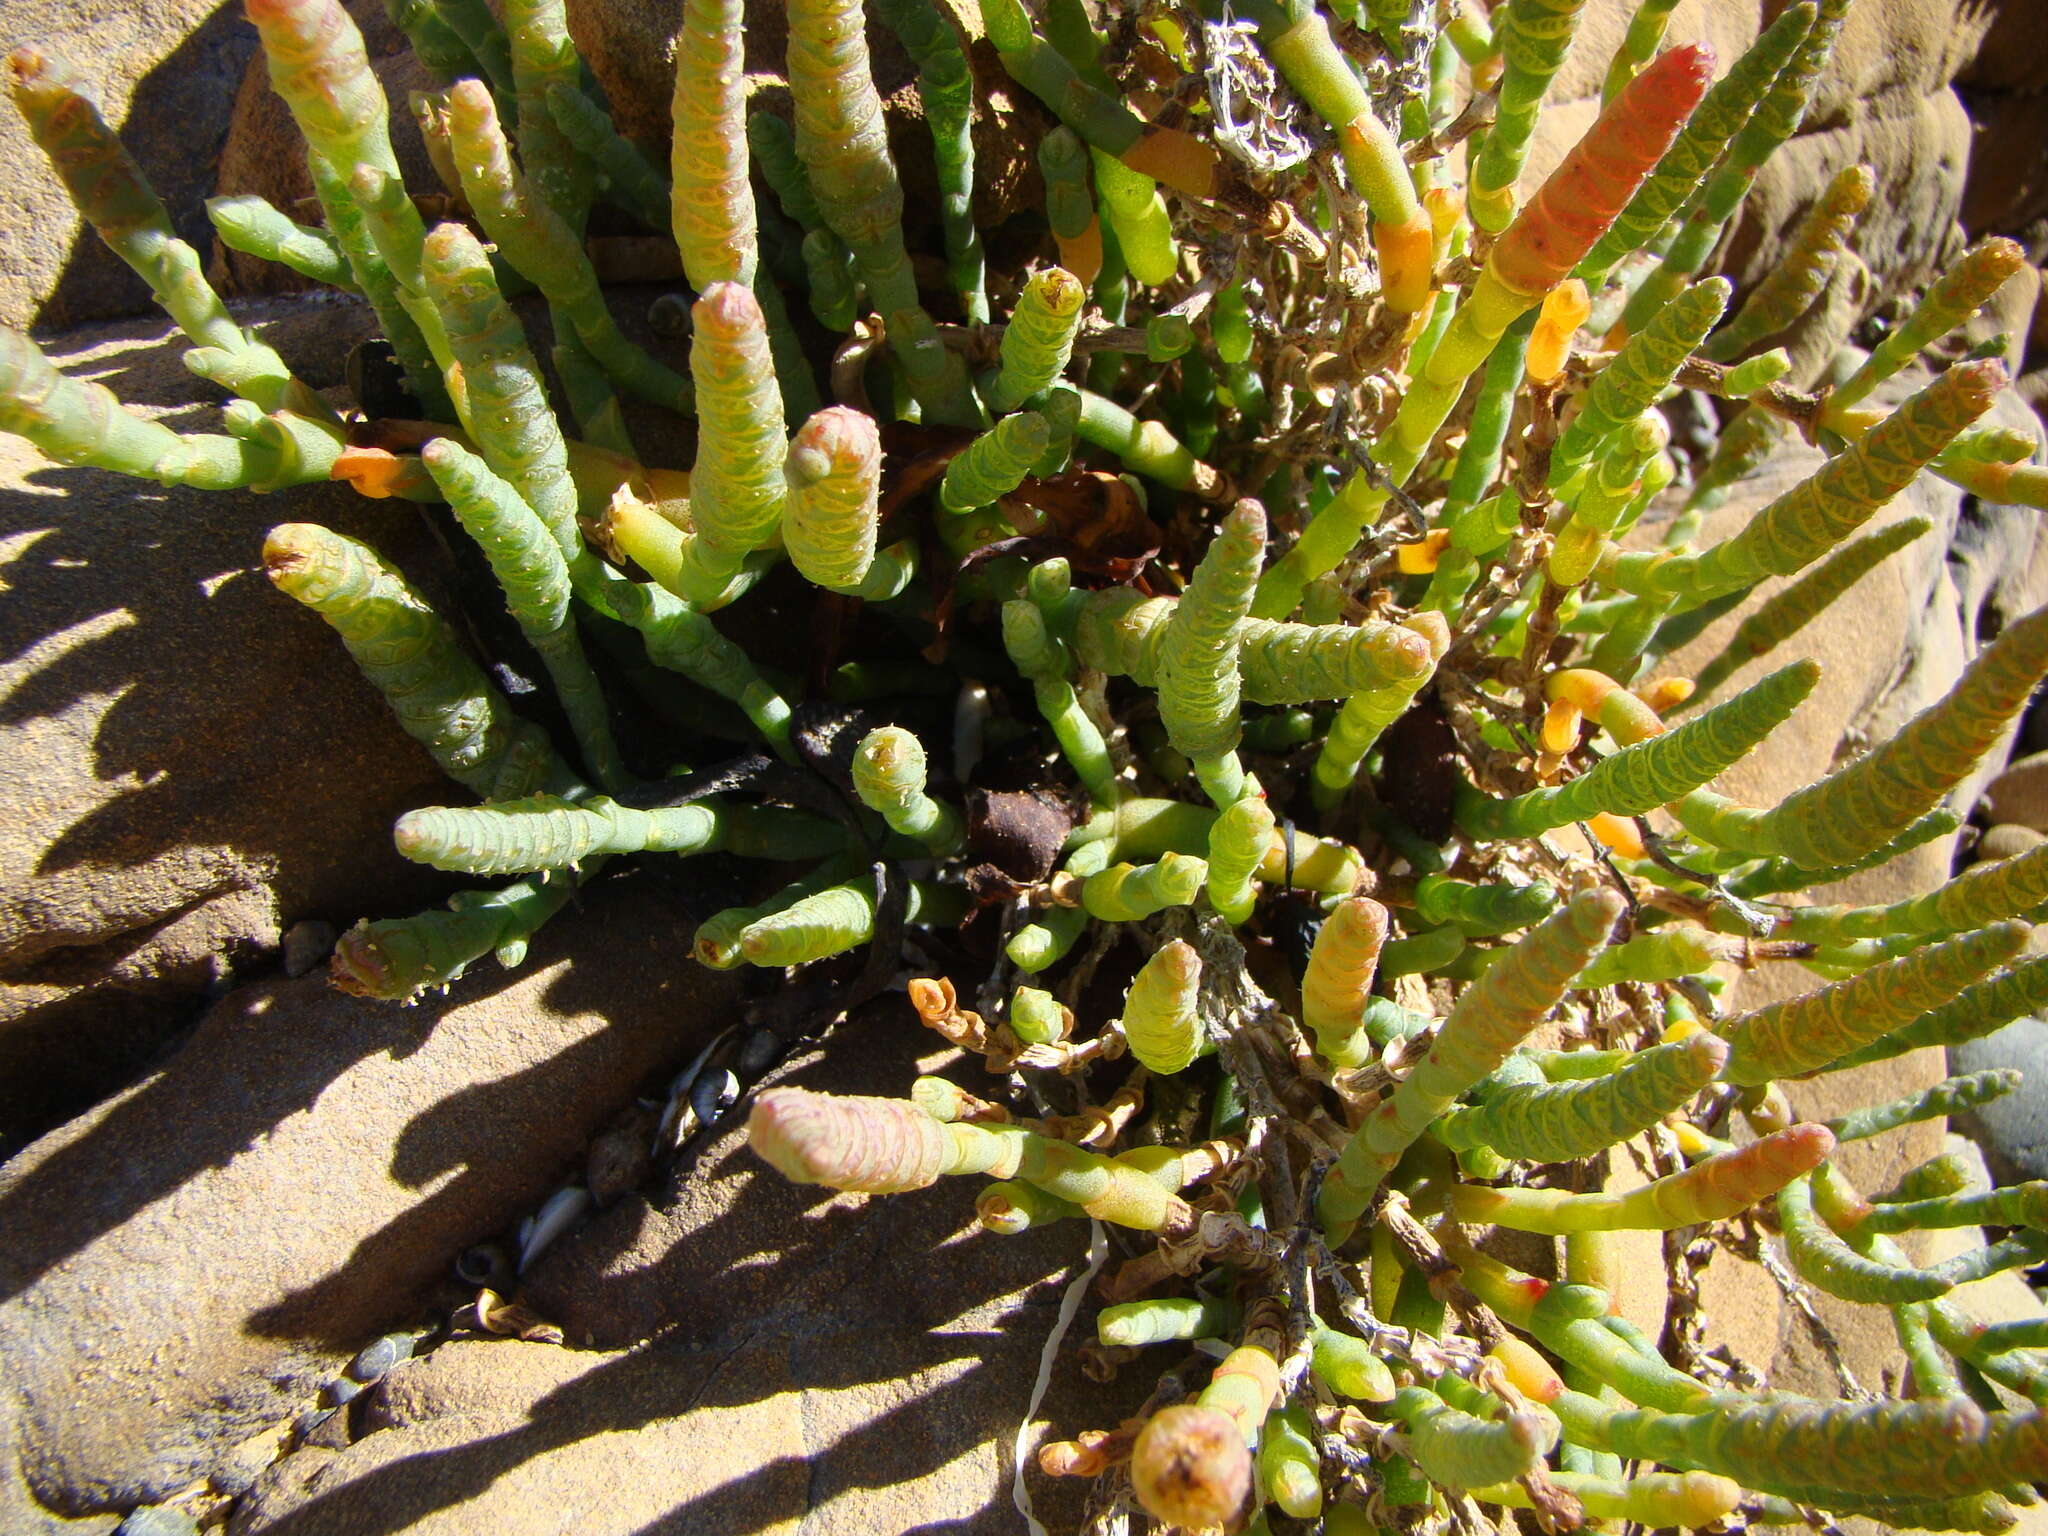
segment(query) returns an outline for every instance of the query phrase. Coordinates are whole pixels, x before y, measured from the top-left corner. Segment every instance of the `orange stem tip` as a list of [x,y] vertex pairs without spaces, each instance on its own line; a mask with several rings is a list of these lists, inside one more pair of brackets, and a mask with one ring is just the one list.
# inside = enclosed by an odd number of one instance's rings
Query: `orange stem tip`
[[1442,552],[1448,547],[1451,535],[1448,530],[1432,530],[1420,541],[1396,546],[1396,566],[1402,574],[1413,575],[1431,574],[1437,569]]

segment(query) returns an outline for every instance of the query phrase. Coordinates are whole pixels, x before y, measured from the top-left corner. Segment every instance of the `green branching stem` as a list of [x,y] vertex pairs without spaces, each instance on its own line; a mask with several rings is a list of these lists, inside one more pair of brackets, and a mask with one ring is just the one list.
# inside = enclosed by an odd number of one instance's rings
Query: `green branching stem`
[[1558,1000],[1572,979],[1605,944],[1622,905],[1612,891],[1583,892],[1512,947],[1461,995],[1433,1048],[1350,1138],[1324,1188],[1319,1208],[1324,1225],[1339,1239],[1351,1229],[1400,1155],[1462,1095],[1498,1068]]
[[1468,787],[1459,794],[1459,822],[1476,835],[1497,838],[1536,835],[1600,813],[1637,816],[1694,792],[1741,759],[1789,716],[1819,680],[1818,666],[1802,661],[1775,672],[1727,702],[1665,734],[1648,738],[1615,752],[1569,783],[1553,788],[1540,788],[1509,800],[1496,800]]

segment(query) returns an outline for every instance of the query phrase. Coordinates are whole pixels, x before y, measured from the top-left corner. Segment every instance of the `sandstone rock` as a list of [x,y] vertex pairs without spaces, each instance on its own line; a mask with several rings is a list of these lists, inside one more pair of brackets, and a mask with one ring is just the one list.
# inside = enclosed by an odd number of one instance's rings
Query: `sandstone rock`
[[[171,0],[78,7],[49,0],[22,0],[7,7],[6,43],[32,42],[72,61],[94,81],[103,111],[151,177],[180,235],[203,253],[211,248],[212,232],[201,204],[213,192],[211,167],[225,137],[228,104],[257,39],[237,7],[222,7],[217,0]],[[84,226],[12,106],[0,111],[0,204],[9,234],[0,261],[0,323],[60,328],[152,311],[148,288]]]
[[[1872,165],[1879,187],[1853,244],[1879,280],[1870,302],[1926,280],[1936,270],[1959,209],[1971,147],[1969,118],[1950,84],[1983,45],[1992,18],[1985,9],[1944,0],[1910,0],[1897,4],[1852,7],[1800,132],[1767,162],[1715,264],[1746,288],[1772,266],[1811,200],[1835,173],[1860,161]],[[1625,0],[1596,0],[1585,8],[1576,40],[1551,90],[1552,102],[1532,149],[1527,185],[1548,171],[1592,121],[1606,68],[1636,7]],[[1724,71],[1782,7],[1685,0],[1672,14],[1668,42],[1709,41]]]
[[[1943,693],[1999,624],[2048,602],[2048,548],[2029,509],[1980,506],[1944,483],[1924,476],[1869,526],[1916,514],[1932,520],[1934,531],[1893,557],[1779,651],[1746,666],[1724,686],[1721,698],[1798,656],[1815,656],[1823,667],[1822,681],[1795,716],[1717,786],[1747,804],[1768,805],[1888,734]],[[1837,1396],[1841,1387],[1804,1328],[1757,1265],[1719,1254],[1704,1272],[1701,1291],[1710,1342],[1729,1342],[1738,1358],[1768,1375],[1774,1385]],[[1818,1119],[1918,1090],[1945,1075],[1938,1053],[1922,1052],[1900,1060],[1787,1086],[1793,1109],[1804,1119]],[[1816,901],[1883,902],[1930,889],[1948,878],[1952,850],[1939,842],[1811,896]],[[1925,1123],[1847,1146],[1837,1163],[1860,1189],[1878,1189],[1940,1149],[1940,1127]],[[1886,1313],[1816,1297],[1858,1378],[1873,1382],[1898,1348]],[[1788,443],[1731,501],[1710,517],[1701,542],[1725,537],[1762,505],[1821,462],[1816,450]],[[1661,1260],[1654,1240],[1631,1247],[1632,1269],[1645,1279],[1623,1297],[1630,1314],[1656,1332],[1664,1310]],[[1746,1009],[1812,987],[1813,979],[1796,966],[1771,966],[1745,978],[1728,1006]],[[1732,613],[1657,668],[1658,675],[1684,674],[1718,652],[1741,615]],[[2001,760],[1996,752],[1957,789],[1953,803],[1966,809]]]
[[2001,232],[2018,239],[2036,263],[2048,257],[2048,147],[2048,95],[1972,95],[1969,102],[1974,130],[1974,143],[1960,216],[1965,226],[1973,232]]
[[287,1418],[370,1337],[419,1317],[425,1297],[463,1246],[500,1229],[579,1162],[589,1133],[644,1083],[693,1049],[728,984],[682,960],[672,935],[690,921],[649,882],[630,878],[593,885],[584,910],[542,933],[525,968],[509,977],[486,962],[442,1004],[411,1010],[342,997],[317,976],[241,989],[214,1008],[164,1071],[36,1144],[0,1173],[0,1216],[11,1236],[0,1269],[0,1353],[8,1362],[0,1435],[20,1480],[0,1484],[0,1528],[26,1528],[34,1508],[79,1515],[163,1499],[226,1460],[251,1433]]
[[[6,42],[33,42],[72,60],[95,82],[102,109],[163,199],[179,234],[206,258],[219,254],[203,201],[220,192],[257,191],[315,224],[318,218],[290,205],[308,194],[303,142],[269,85],[254,30],[237,7],[195,0],[159,5],[130,0],[94,7],[88,20],[69,8],[32,1],[10,8]],[[157,312],[147,287],[84,226],[14,111],[0,112],[0,204],[10,213],[10,237],[0,263],[0,323],[56,329]],[[417,194],[438,191],[405,103],[407,90],[431,84],[378,0],[344,0],[364,36],[373,64],[394,104],[393,136],[408,183]],[[293,291],[306,285],[286,270],[229,253],[213,270],[227,292],[250,295]]]
[[[666,1521],[690,1529],[855,1532],[920,1528],[1014,1531],[1009,1453],[1069,1271],[1086,1247],[1086,1228],[1065,1222],[1018,1239],[995,1238],[972,1224],[973,1179],[902,1197],[868,1199],[788,1184],[746,1149],[742,1130],[720,1133],[663,1204],[635,1194],[562,1241],[528,1276],[526,1300],[598,1353],[459,1341],[391,1374],[370,1398],[363,1437],[338,1460],[289,1458],[268,1475],[237,1518],[238,1533],[388,1530],[625,1533]],[[898,1001],[864,1011],[782,1081],[847,1092],[905,1093],[932,1040]],[[1031,1442],[1116,1423],[1149,1388],[1153,1373],[1134,1367],[1110,1390],[1087,1383],[1074,1349],[1092,1335],[1092,1304],[1069,1334]],[[1052,1529],[1074,1529],[1082,1488],[1033,1475],[1034,1503]],[[659,1479],[632,1476],[642,1462],[668,1469]]]
[[2000,0],[1980,8],[1989,24],[1969,63],[1958,73],[1958,83],[1975,91],[2033,94],[2048,86],[2048,14],[2026,0]]
[[2002,823],[1989,829],[1978,844],[1978,854],[1980,861],[2015,857],[2048,841],[2048,835],[2031,828],[2007,823]]
[[[10,589],[0,617],[0,774],[9,785],[11,814],[0,842],[0,977],[13,984],[0,1007],[0,1138],[16,1143],[127,1081],[232,970],[276,946],[282,926],[304,917],[343,920],[420,905],[448,882],[396,857],[389,826],[400,810],[446,797],[451,786],[398,727],[322,621],[276,593],[257,569],[264,530],[289,518],[323,521],[370,542],[431,586],[443,562],[416,507],[320,486],[269,496],[172,490],[98,471],[49,467],[24,441],[0,436],[0,577]],[[155,325],[106,329],[51,348],[55,361],[185,428],[215,430],[209,389],[179,366],[182,342]],[[333,382],[347,346],[366,329],[362,307],[338,301],[272,309],[265,333],[315,385]]]

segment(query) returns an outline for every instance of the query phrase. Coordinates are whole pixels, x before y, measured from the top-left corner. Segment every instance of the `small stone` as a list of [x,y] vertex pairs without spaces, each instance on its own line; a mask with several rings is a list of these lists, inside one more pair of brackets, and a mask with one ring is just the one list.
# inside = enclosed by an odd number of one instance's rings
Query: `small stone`
[[323,1390],[322,1399],[324,1406],[333,1407],[345,1406],[361,1393],[364,1384],[345,1376],[329,1382]]
[[[620,1114],[605,1131],[592,1142],[586,1161],[586,1183],[594,1203],[602,1210],[641,1182],[650,1164],[652,1140],[658,1116],[657,1109],[637,1103]],[[478,1284],[489,1284],[488,1279],[478,1279]]]
[[756,1028],[746,1038],[740,1050],[737,1071],[742,1081],[751,1083],[768,1071],[786,1053],[787,1044],[773,1029]]
[[498,1290],[508,1289],[514,1278],[510,1256],[502,1246],[497,1244],[479,1244],[463,1251],[456,1261],[456,1275],[467,1285]]
[[338,1450],[347,1448],[354,1440],[350,1412],[345,1409],[321,1410],[321,1416],[303,1429],[299,1437],[300,1444]]
[[282,945],[283,966],[287,976],[295,979],[308,973],[331,956],[337,941],[337,931],[334,924],[315,919],[296,922],[283,934]]
[[1991,1170],[2001,1182],[2048,1177],[2048,1077],[2039,1070],[2041,1061],[2048,1060],[2048,1022],[2025,1016],[1982,1039],[1955,1046],[1949,1052],[1951,1070],[1959,1073],[2010,1067],[2022,1070],[2022,1083],[2012,1094],[1975,1107],[1954,1120],[1955,1126],[1979,1145]]
[[118,1528],[116,1536],[197,1536],[198,1526],[191,1516],[171,1506],[153,1505],[139,1508],[129,1514]]
[[415,1340],[409,1333],[392,1333],[378,1339],[357,1354],[347,1368],[347,1376],[357,1383],[367,1384],[375,1382],[398,1364],[412,1356]]
[[[0,1351],[8,1372],[0,1444],[19,1466],[29,1457],[9,1425],[33,1418],[42,1497],[125,1508],[174,1498],[249,1435],[301,1411],[350,1361],[331,1341],[365,1342],[417,1322],[454,1254],[546,1197],[553,1176],[643,1083],[675,1066],[731,1015],[730,986],[692,965],[679,974],[636,925],[666,932],[686,919],[630,875],[598,885],[538,937],[529,969],[508,977],[485,973],[411,1012],[338,994],[317,976],[252,983],[213,1008],[148,1084],[23,1151],[7,1172],[8,1242],[0,1253]],[[260,1249],[249,1249],[249,1212],[264,1213]],[[0,1497],[0,1530],[26,1530]],[[624,902],[636,913],[633,924],[605,918]],[[425,1200],[421,1186],[460,1168]]]
[[2037,752],[2011,763],[1985,790],[1981,806],[1993,824],[2012,824],[2041,832],[2048,832],[2048,752]]
[[2001,823],[1990,828],[1980,841],[1977,850],[1980,862],[2005,859],[2018,856],[2048,841],[2048,833],[2013,823]]

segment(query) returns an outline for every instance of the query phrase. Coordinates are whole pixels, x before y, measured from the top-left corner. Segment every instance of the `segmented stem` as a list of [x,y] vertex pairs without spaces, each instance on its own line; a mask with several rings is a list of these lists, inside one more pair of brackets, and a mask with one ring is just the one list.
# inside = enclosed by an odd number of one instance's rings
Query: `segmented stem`
[[1620,899],[1609,890],[1584,891],[1513,946],[1459,997],[1435,1044],[1382,1105],[1370,1113],[1346,1145],[1323,1190],[1319,1210],[1334,1239],[1349,1231],[1401,1154],[1462,1095],[1495,1070],[1557,1002],[1575,976],[1604,944],[1621,910]]
[[1727,1044],[1704,1031],[1633,1055],[1610,1075],[1578,1081],[1511,1086],[1496,1090],[1479,1107],[1451,1109],[1433,1128],[1433,1134],[1456,1151],[1486,1145],[1508,1158],[1550,1163],[1591,1156],[1632,1137],[1681,1107],[1719,1074],[1728,1056]]
[[1791,575],[1833,550],[1909,484],[1957,435],[1988,410],[2007,377],[1999,362],[1988,360],[1954,366],[1901,405],[1898,410],[1800,484],[1771,502],[1736,535],[1696,555],[1674,555],[1665,551],[1623,554],[1604,563],[1600,575],[1612,585],[1635,593],[1670,595],[1694,604],[1775,575]]
[[1187,1068],[1206,1045],[1197,1005],[1202,965],[1193,947],[1181,940],[1173,940],[1154,951],[1140,968],[1127,993],[1122,1016],[1123,1033],[1133,1056],[1154,1073],[1171,1074]]
[[549,671],[587,768],[600,785],[616,791],[627,777],[612,734],[603,693],[583,651],[570,611],[571,581],[567,560],[547,527],[507,482],[494,475],[485,462],[449,439],[438,438],[424,446],[421,457],[465,529],[483,550],[506,597],[511,613]]
[[788,492],[781,513],[782,537],[792,562],[805,578],[831,591],[857,590],[874,564],[883,449],[874,419],[849,407],[835,406],[811,416],[790,443],[783,471]]
[[1742,1086],[1759,1085],[1775,1078],[1805,1076],[1867,1045],[1955,997],[1957,993],[2018,953],[2029,931],[2023,923],[2003,923],[1921,950],[1811,992],[1775,1002],[1724,1023],[1719,1031],[1730,1043],[1730,1058],[1723,1077]]
[[1532,836],[1598,814],[1639,815],[1691,793],[1741,759],[1789,716],[1818,680],[1818,666],[1803,661],[1774,672],[1737,696],[1669,732],[1624,747],[1569,783],[1553,788],[1540,788],[1509,800],[1497,800],[1468,788],[1460,790],[1458,820],[1477,835],[1495,838]]
[[[748,179],[748,147],[756,129],[746,119],[742,0],[685,0],[677,38],[669,201],[671,226],[691,285],[701,292],[716,282],[752,283],[758,262],[754,200]],[[768,122],[766,114],[756,114],[755,122]]]
[[1743,1147],[1716,1155],[1629,1192],[1575,1194],[1559,1189],[1494,1188],[1462,1183],[1451,1192],[1451,1211],[1457,1219],[1470,1223],[1491,1223],[1542,1234],[1635,1229],[1668,1230],[1737,1215],[1785,1187],[1790,1180],[1816,1167],[1834,1148],[1834,1139],[1824,1126],[1808,1123],[1773,1132]]
[[574,781],[533,726],[514,715],[504,697],[460,647],[451,629],[396,572],[364,544],[312,524],[284,524],[272,530],[264,545],[265,572],[280,590],[319,613],[339,634],[366,676],[383,694],[403,728],[430,753],[442,770],[481,797],[499,799],[571,787]]

